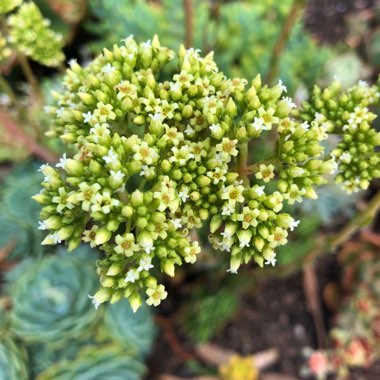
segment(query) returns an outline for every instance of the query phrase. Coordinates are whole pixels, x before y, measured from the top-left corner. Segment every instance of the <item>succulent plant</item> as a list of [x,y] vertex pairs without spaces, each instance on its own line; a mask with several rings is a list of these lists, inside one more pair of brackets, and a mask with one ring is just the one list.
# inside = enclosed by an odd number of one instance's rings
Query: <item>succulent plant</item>
[[0,338],[0,380],[28,380],[29,378],[27,359],[27,355],[25,349],[20,345],[16,343],[13,339],[3,334]]
[[124,380],[141,380],[145,369],[144,365],[126,354],[124,350],[117,346],[110,345],[102,347],[93,347],[87,348],[79,353],[75,360],[71,361],[65,361],[59,362],[39,375],[35,380],[71,380],[76,379],[97,380],[101,379]]
[[[230,273],[236,273],[241,264],[254,260],[259,265],[276,265],[276,248],[286,244],[289,231],[293,231],[300,223],[283,210],[284,206],[302,202],[304,198],[317,199],[316,189],[327,182],[325,175],[337,171],[336,179],[348,193],[368,188],[371,179],[380,177],[380,156],[376,149],[380,144],[380,134],[370,125],[376,116],[368,107],[379,102],[378,87],[361,83],[344,92],[336,82],[324,90],[315,87],[310,100],[303,103],[299,111],[291,98],[284,96],[287,90],[281,81],[271,88],[263,84],[259,75],[251,83],[241,78],[228,79],[218,68],[211,53],[202,58],[197,50],[181,47],[178,55],[179,69],[170,81],[160,81],[159,74],[164,66],[175,58],[174,52],[160,44],[156,35],[152,40],[139,44],[131,37],[111,50],[106,49],[85,68],[73,61],[64,80],[65,89],[56,96],[56,103],[47,109],[54,121],[49,135],[58,136],[76,152],[71,158],[64,154],[55,168],[46,164],[39,169],[44,173],[43,190],[33,198],[43,206],[41,213],[41,228],[49,232],[42,244],[53,245],[65,241],[71,251],[83,241],[104,251],[104,257],[97,262],[101,288],[92,298],[95,306],[107,301],[115,302],[125,297],[129,299],[133,310],[138,309],[142,302],[141,290],[145,290],[147,304],[156,306],[168,296],[164,286],[158,283],[156,268],[173,277],[176,265],[195,262],[201,250],[199,242],[191,238],[188,230],[209,225],[209,241],[215,249],[230,253]],[[248,144],[266,140],[271,130],[276,132],[276,151],[252,165],[249,161]],[[326,151],[324,143],[332,132],[343,138],[331,152]]]
[[88,294],[92,293],[96,285],[96,274],[87,255],[88,251],[83,248],[78,250],[77,255],[67,256],[67,252],[61,252],[54,255],[37,260],[31,260],[25,264],[21,264],[20,270],[16,266],[17,276],[13,273],[13,280],[9,285],[8,291],[12,301],[12,307],[10,313],[10,323],[12,331],[27,343],[41,343],[59,346],[64,344],[73,339],[78,339],[89,334],[94,326],[98,316],[88,299]]
[[144,357],[149,354],[151,349],[156,330],[149,308],[146,306],[141,307],[135,314],[126,299],[115,304],[111,304],[106,307],[104,311],[104,321],[100,326],[100,335],[104,338],[109,338],[121,346],[135,357]]
[[0,235],[0,248],[10,244],[12,248],[7,258],[11,260],[18,259],[27,256],[39,256],[42,252],[42,248],[40,244],[41,234],[37,227],[39,210],[36,207],[31,197],[38,189],[38,184],[41,178],[39,174],[35,172],[36,165],[29,163],[25,163],[13,170],[2,184],[0,192],[0,227],[2,232]]

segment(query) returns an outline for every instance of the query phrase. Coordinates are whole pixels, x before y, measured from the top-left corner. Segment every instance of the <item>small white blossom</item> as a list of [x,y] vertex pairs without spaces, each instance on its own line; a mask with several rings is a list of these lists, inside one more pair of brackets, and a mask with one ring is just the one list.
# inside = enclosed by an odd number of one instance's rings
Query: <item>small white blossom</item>
[[107,63],[107,65],[102,68],[102,73],[107,74],[111,74],[117,69],[109,63]]
[[277,259],[274,257],[271,258],[266,260],[265,263],[266,265],[270,265],[275,266]]
[[299,125],[306,131],[309,130],[310,126],[310,124],[306,121],[305,121]]
[[141,258],[139,263],[139,267],[138,267],[137,271],[140,272],[144,270],[145,271],[150,271],[148,270],[154,267],[151,263],[152,259],[150,258],[152,257],[146,256],[142,258]]
[[108,153],[108,155],[102,157],[104,161],[108,164],[113,164],[117,162],[118,160],[118,155],[114,152],[115,151],[111,148]]
[[120,170],[116,172],[116,171],[111,170],[110,173],[114,180],[118,182],[121,182],[125,176],[125,174],[120,171]]
[[289,108],[291,109],[296,108],[296,105],[290,97],[284,97],[283,99],[286,103]]
[[176,219],[172,219],[171,221],[175,228],[176,229],[182,228],[182,224],[181,219],[177,218]]
[[124,281],[126,282],[133,283],[137,280],[139,279],[139,275],[138,271],[134,270],[135,269],[130,269],[127,273],[127,274]]
[[97,301],[95,297],[90,295],[88,295],[88,298],[91,299],[92,303],[97,311],[97,309],[98,309],[101,303]]
[[260,196],[264,195],[265,193],[265,186],[257,186],[254,190],[257,195]]
[[278,83],[278,85],[281,89],[282,91],[286,93],[287,92],[287,88],[283,83],[281,79],[280,79]]
[[56,110],[56,116],[59,118],[61,118],[65,109],[64,107],[60,107],[60,108]]
[[38,221],[39,225],[38,229],[41,230],[46,230],[48,228],[45,221],[39,221],[39,223]]
[[82,115],[84,119],[84,123],[90,123],[94,116],[89,110],[87,113],[82,113]]
[[180,194],[178,194],[183,203],[185,203],[189,197],[188,193],[189,191],[190,190],[186,187],[183,187],[181,191],[178,193]]
[[67,161],[66,153],[64,153],[62,157],[56,165],[57,168],[64,168],[65,165]]
[[216,133],[220,131],[221,129],[221,127],[219,123],[215,124],[212,124],[209,128],[212,133]]
[[352,159],[352,157],[350,153],[348,152],[343,152],[340,157],[340,161],[344,162],[345,163],[350,163]]
[[257,131],[261,131],[264,127],[264,122],[262,118],[255,117],[253,123],[251,124],[253,128]]
[[300,221],[301,220],[296,221],[298,220],[292,220],[292,222],[291,222],[289,227],[290,229],[290,231],[292,231],[299,225]]

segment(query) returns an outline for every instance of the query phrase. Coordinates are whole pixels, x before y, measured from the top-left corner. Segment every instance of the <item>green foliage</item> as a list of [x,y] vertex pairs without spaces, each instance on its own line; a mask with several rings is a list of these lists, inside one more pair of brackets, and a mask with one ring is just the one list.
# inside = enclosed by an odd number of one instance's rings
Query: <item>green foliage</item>
[[[276,2],[272,1],[244,1],[224,2],[215,6],[214,11],[211,1],[197,0],[193,2],[193,46],[204,51],[214,50],[217,65],[229,76],[236,76],[252,79],[258,71],[266,76],[271,52],[281,30],[281,25],[288,13],[293,2],[289,0]],[[159,35],[164,45],[174,49],[185,40],[184,14],[182,1],[168,0],[160,2],[137,1],[129,0],[121,3],[115,0],[95,0],[90,3],[90,9],[99,20],[95,23],[90,21],[87,27],[101,39],[95,43],[97,51],[104,46],[110,46],[131,34],[138,40],[146,40],[155,34]],[[282,78],[292,92],[302,81],[309,85],[315,82],[321,73],[325,62],[332,53],[328,48],[317,46],[303,29],[301,22],[296,23],[280,61],[280,72]],[[165,73],[172,73],[176,66],[170,65],[165,68]]]
[[21,5],[19,9],[6,20],[9,28],[9,35],[8,39],[12,47],[22,54],[46,66],[55,67],[59,66],[64,61],[64,55],[62,51],[63,45],[62,36],[56,33],[48,27],[50,22],[43,17],[40,11],[32,1]]
[[0,338],[0,380],[29,380],[28,367],[26,353],[25,349],[19,345],[18,345],[9,337],[3,335]]
[[126,300],[108,306],[104,312],[104,323],[100,327],[100,336],[104,338],[110,337],[115,342],[116,342],[135,357],[147,356],[150,352],[155,334],[155,327],[148,307],[146,306],[141,307],[136,313],[133,312],[129,304]]
[[206,342],[212,338],[225,324],[228,320],[235,312],[238,306],[238,298],[237,293],[228,288],[222,288],[213,294],[201,293],[190,303],[190,307],[186,309],[186,313],[184,323],[185,332],[196,342]]
[[25,163],[9,174],[1,187],[0,196],[0,227],[1,231],[0,238],[0,248],[10,243],[13,247],[8,257],[10,259],[18,259],[30,255],[37,256],[42,253],[42,248],[40,244],[41,234],[37,227],[39,210],[30,197],[38,190],[41,177],[35,170],[37,166],[30,163]]
[[88,348],[80,352],[75,360],[58,362],[57,364],[37,376],[36,380],[68,380],[77,379],[96,380],[101,379],[124,380],[140,380],[144,372],[144,366],[139,362],[127,355],[123,349],[119,347],[110,345],[110,346]]
[[88,299],[78,296],[78,294],[91,294],[96,286],[96,274],[88,258],[89,253],[81,248],[75,256],[67,256],[66,251],[35,261],[30,261],[28,267],[18,274],[17,279],[9,285],[9,294],[13,302],[10,314],[10,323],[12,331],[28,343],[42,342],[55,346],[66,344],[72,339],[79,339],[90,330],[95,323],[98,316]]

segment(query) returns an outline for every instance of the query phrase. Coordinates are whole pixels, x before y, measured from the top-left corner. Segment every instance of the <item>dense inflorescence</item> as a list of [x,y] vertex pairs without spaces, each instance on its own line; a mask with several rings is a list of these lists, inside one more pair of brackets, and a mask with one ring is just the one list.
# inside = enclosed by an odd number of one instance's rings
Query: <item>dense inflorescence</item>
[[[50,27],[50,21],[44,18],[36,5],[32,2],[22,3],[15,13],[9,15],[7,19],[7,24],[8,34],[7,39],[9,43],[8,49],[13,49],[19,53],[28,57],[38,62],[43,65],[51,67],[57,67],[64,61],[64,55],[62,51],[63,45],[63,39],[61,35],[53,31]],[[20,5],[21,1],[9,1],[5,3],[5,11],[0,8],[0,13],[4,13]],[[0,40],[0,45],[3,43]]]
[[[49,135],[58,136],[76,151],[72,159],[64,155],[56,167],[42,165],[41,170],[45,176],[42,192],[34,197],[42,206],[40,229],[50,231],[42,244],[58,244],[64,240],[72,251],[83,241],[104,251],[103,259],[97,262],[101,288],[92,299],[96,306],[105,301],[114,302],[124,297],[129,299],[133,309],[137,309],[142,301],[141,289],[145,289],[147,304],[157,306],[167,295],[164,286],[158,283],[156,269],[174,277],[176,265],[195,262],[201,250],[198,241],[190,238],[189,230],[210,224],[209,240],[215,249],[228,252],[231,256],[229,272],[236,273],[241,264],[253,260],[261,266],[276,263],[276,247],[287,243],[288,231],[298,226],[298,221],[282,210],[284,205],[316,197],[315,187],[327,182],[322,176],[333,171],[336,161],[326,154],[321,143],[329,137],[330,124],[321,119],[322,110],[307,122],[294,113],[295,103],[285,95],[286,89],[281,82],[271,88],[262,84],[259,75],[249,84],[241,78],[228,79],[218,69],[211,53],[202,58],[197,50],[180,48],[178,73],[170,80],[160,80],[160,70],[176,57],[174,52],[160,45],[158,38],[139,44],[130,36],[123,45],[107,50],[84,68],[72,61],[64,81],[65,91],[55,94],[56,104],[46,109],[55,122]],[[247,164],[248,142],[269,137],[276,141],[275,154],[259,163]]]

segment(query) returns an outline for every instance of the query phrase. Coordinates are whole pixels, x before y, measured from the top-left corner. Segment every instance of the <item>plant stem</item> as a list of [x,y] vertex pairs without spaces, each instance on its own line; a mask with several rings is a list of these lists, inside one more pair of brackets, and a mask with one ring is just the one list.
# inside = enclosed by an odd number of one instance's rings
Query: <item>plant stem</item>
[[373,220],[377,213],[380,209],[380,189],[375,195],[369,202],[365,208],[365,209],[360,212],[336,234],[327,237],[324,237],[314,250],[306,257],[305,262],[313,261],[318,257],[323,254],[329,252],[333,252],[343,243],[349,239],[351,235],[358,231],[361,228],[368,224]]
[[250,182],[247,175],[247,171],[248,153],[248,143],[243,143],[238,146],[239,151],[237,163],[237,170],[239,174],[240,177],[243,181],[244,186],[248,188],[250,186]]
[[30,153],[34,154],[43,160],[51,163],[55,163],[59,160],[55,153],[52,152],[45,147],[39,144],[35,141],[33,137],[26,133],[8,113],[4,108],[0,108],[0,118],[1,124],[5,130],[13,139],[17,141],[25,147]]
[[183,0],[184,17],[185,25],[185,48],[189,48],[193,46],[193,16],[192,1],[190,0]]
[[16,107],[19,107],[19,102],[16,95],[11,87],[2,75],[0,75],[0,89],[2,89],[7,96],[12,100]]
[[277,76],[279,67],[279,62],[283,51],[289,38],[292,29],[296,23],[299,13],[303,7],[304,0],[294,0],[291,8],[284,22],[280,31],[276,42],[273,47],[271,54],[269,64],[269,68],[266,77],[265,82],[269,85],[272,83],[273,79]]
[[19,54],[18,56],[18,60],[19,62],[26,79],[31,86],[34,93],[39,103],[42,103],[42,94],[37,80],[34,74],[28,61],[23,55]]

